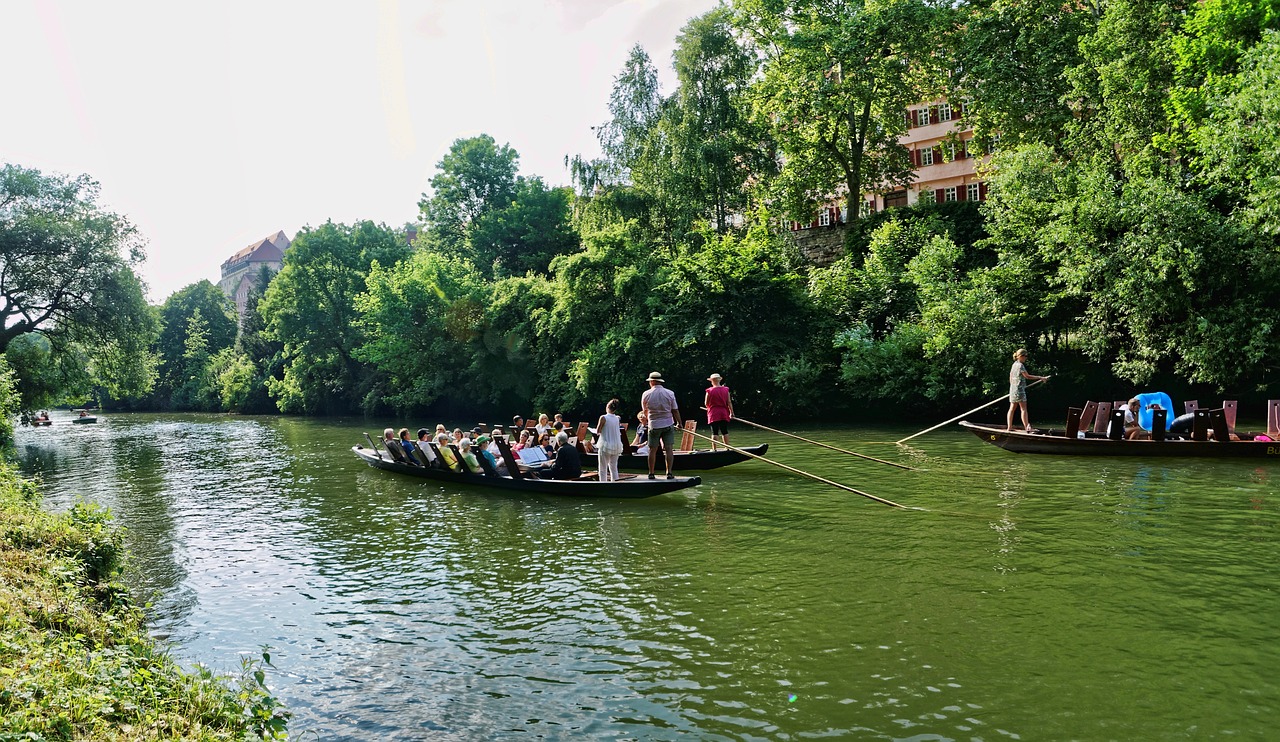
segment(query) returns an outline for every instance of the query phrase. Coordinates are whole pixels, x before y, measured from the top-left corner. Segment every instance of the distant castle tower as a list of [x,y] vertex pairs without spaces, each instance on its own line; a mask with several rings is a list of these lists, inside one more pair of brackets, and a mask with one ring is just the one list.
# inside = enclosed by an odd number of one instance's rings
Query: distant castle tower
[[220,289],[235,302],[239,316],[244,314],[249,293],[262,267],[266,266],[277,273],[283,266],[283,255],[292,242],[283,231],[279,231],[274,235],[252,244],[238,251],[221,265],[221,277],[219,284]]

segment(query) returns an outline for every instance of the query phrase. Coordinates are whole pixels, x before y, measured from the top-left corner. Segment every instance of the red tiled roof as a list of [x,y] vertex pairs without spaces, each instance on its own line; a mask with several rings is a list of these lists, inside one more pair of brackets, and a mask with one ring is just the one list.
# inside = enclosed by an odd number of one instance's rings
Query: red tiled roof
[[240,250],[234,254],[223,263],[224,268],[232,264],[244,261],[251,262],[282,262],[283,254],[291,242],[287,236],[282,231],[278,231],[275,235],[256,242]]

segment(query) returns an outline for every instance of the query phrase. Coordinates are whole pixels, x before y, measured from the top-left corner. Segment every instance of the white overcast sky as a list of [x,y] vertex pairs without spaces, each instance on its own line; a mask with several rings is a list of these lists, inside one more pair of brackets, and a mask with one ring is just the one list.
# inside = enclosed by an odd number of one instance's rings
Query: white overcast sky
[[131,219],[149,243],[142,274],[156,303],[186,284],[219,277],[219,265],[236,250],[282,229],[292,237],[301,226],[370,219],[396,226],[417,219],[417,202],[453,140],[487,133],[519,152],[521,174],[541,176],[551,184],[568,184],[565,155],[599,153],[590,127],[606,121],[608,95],[632,45],[641,43],[661,71],[664,94],[672,91],[671,55],[677,35],[687,20],[715,7],[717,0],[442,0],[146,2],[3,0],[0,4],[0,67],[7,72],[0,94],[0,162],[71,175],[86,173],[102,185],[102,205]]

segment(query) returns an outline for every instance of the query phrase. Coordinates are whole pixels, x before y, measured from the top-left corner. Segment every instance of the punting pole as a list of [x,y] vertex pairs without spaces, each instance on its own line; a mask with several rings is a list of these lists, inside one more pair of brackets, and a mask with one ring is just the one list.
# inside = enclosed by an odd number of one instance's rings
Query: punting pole
[[[732,446],[724,444],[727,449],[749,457],[781,468],[786,470],[864,497],[889,506],[907,510],[925,510],[924,508],[905,506],[889,500],[875,496],[840,483],[817,476]],[[709,440],[709,437],[689,430],[693,436]]]
[[779,430],[735,416],[730,419],[770,432],[796,439],[804,442],[864,459],[910,471],[917,471],[914,467],[873,457],[847,450]]
[[[896,444],[901,444],[912,439],[933,431],[951,423],[958,421],[971,414],[1006,400],[1009,398],[1009,393],[1001,397],[941,423],[932,427],[897,441]],[[1027,388],[1037,385],[1047,380],[1052,377],[1046,377],[1028,385]]]

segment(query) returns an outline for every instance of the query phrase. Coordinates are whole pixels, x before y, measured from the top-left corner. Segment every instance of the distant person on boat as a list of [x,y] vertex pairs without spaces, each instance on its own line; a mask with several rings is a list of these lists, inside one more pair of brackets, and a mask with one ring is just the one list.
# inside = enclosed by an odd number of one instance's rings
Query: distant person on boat
[[632,441],[632,445],[635,446],[635,453],[639,455],[647,455],[649,450],[648,441],[648,419],[645,412],[642,410],[637,413],[637,426],[635,434]]
[[649,421],[649,431],[648,435],[650,446],[648,457],[649,479],[654,478],[657,452],[656,444],[661,444],[665,458],[666,474],[667,479],[673,479],[675,429],[681,422],[676,395],[662,385],[665,383],[660,372],[654,371],[649,374],[647,381],[650,387],[642,396],[641,405]]
[[721,442],[728,448],[728,424],[733,415],[733,408],[729,388],[723,385],[721,375],[713,372],[708,379],[713,386],[705,390],[705,405],[707,412],[707,419],[711,429],[711,438],[712,450],[717,450],[716,438],[719,437]]
[[557,433],[563,431],[567,426],[561,413],[556,413],[551,424],[552,431]]
[[406,428],[401,428],[398,433],[398,442],[410,463],[418,463],[414,456],[414,452],[418,449],[410,437],[410,431]]
[[83,410],[81,410],[79,414],[79,418],[84,418],[88,416],[87,412]]
[[581,458],[575,446],[569,444],[569,435],[562,431],[556,437],[555,463],[539,475],[540,478],[548,479],[575,480],[581,477],[582,473]]
[[1132,398],[1128,402],[1124,411],[1124,437],[1128,440],[1142,440],[1150,438],[1150,433],[1141,427],[1138,416],[1141,409],[1141,402],[1136,398]]
[[1025,365],[1028,355],[1026,349],[1018,349],[1013,355],[1013,363],[1009,374],[1010,388],[1009,398],[1010,405],[1007,417],[1006,431],[1012,431],[1015,411],[1020,409],[1022,421],[1026,432],[1034,432],[1029,420],[1027,407],[1026,380],[1046,380],[1049,376],[1037,376],[1029,373]]
[[517,453],[529,445],[531,434],[528,429],[520,431],[518,439],[516,443],[512,448],[513,452]]
[[525,419],[519,415],[512,416],[512,430],[517,432],[526,428]]
[[619,459],[624,450],[621,435],[621,419],[616,413],[618,399],[614,398],[607,403],[604,414],[599,418],[596,428],[599,437],[596,445],[598,454],[598,469],[600,481],[618,481],[620,477],[619,470]]

